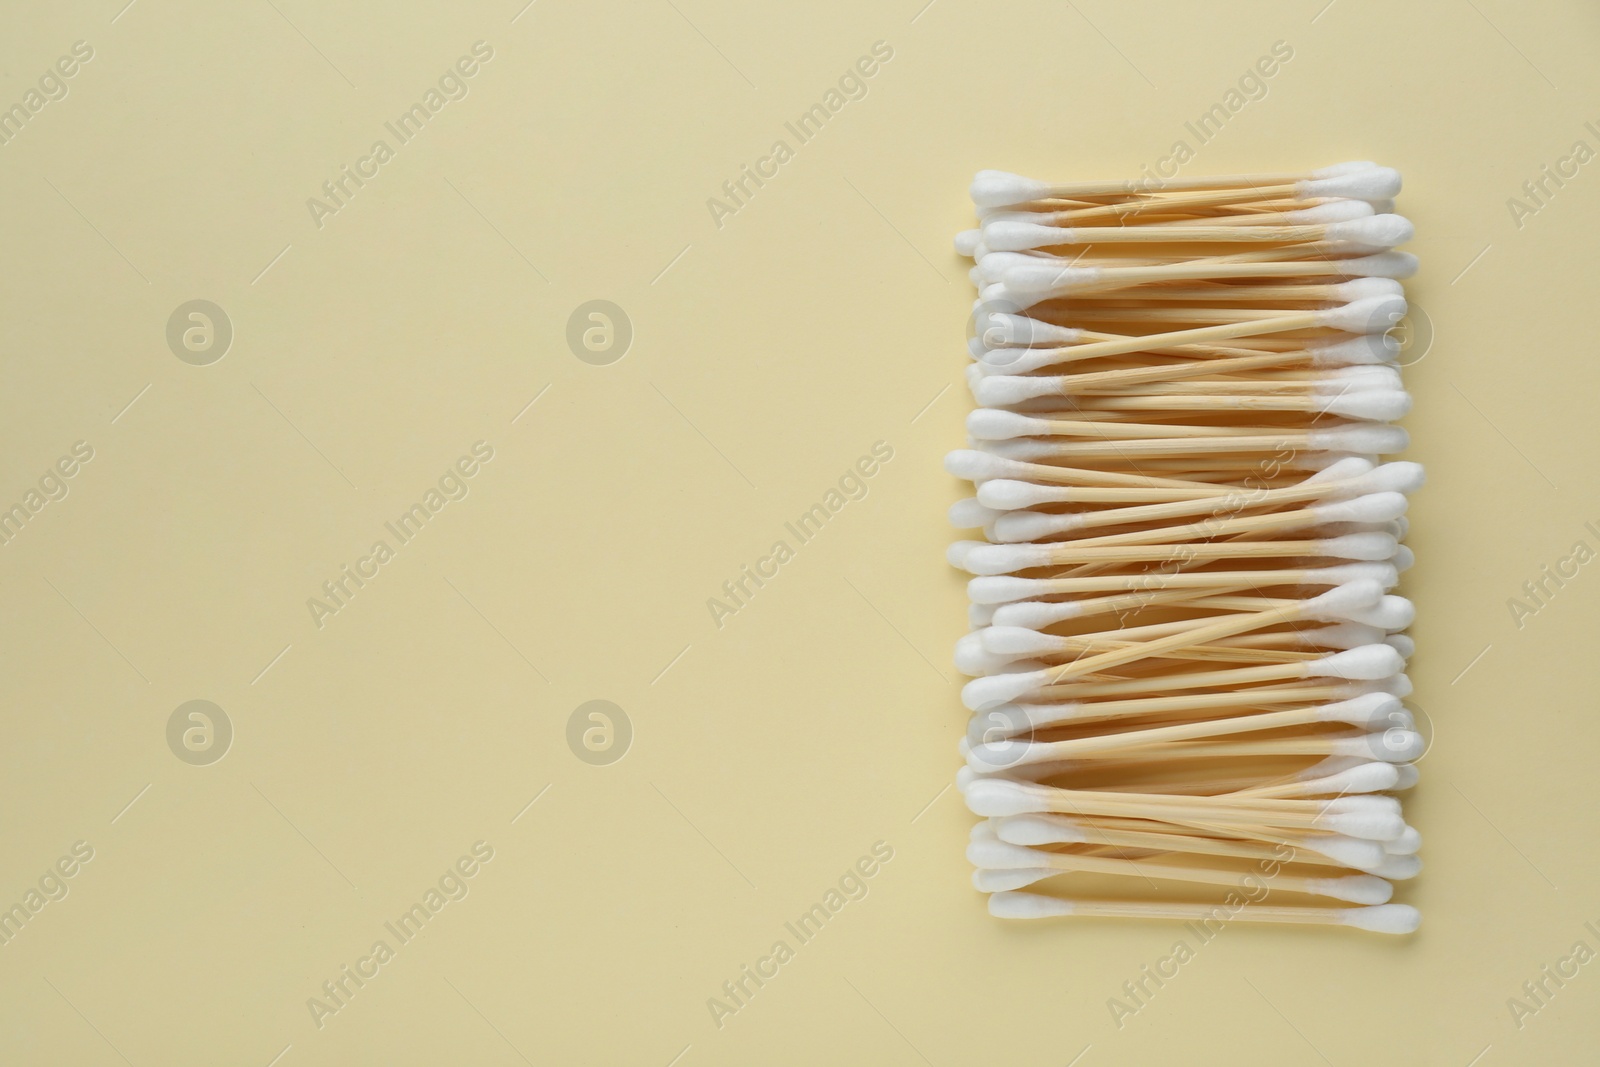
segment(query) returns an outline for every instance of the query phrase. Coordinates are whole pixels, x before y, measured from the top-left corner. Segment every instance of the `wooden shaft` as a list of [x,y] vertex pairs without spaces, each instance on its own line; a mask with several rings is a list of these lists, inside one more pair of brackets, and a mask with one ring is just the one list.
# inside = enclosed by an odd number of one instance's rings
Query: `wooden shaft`
[[1074,226],[1061,228],[1062,239],[1052,245],[1081,245],[1153,243],[1268,243],[1301,244],[1325,240],[1328,228],[1326,224],[1237,226],[1231,225],[1153,225],[1113,227],[1109,226],[1085,227]]
[[1266,906],[1252,903],[1238,908],[1194,903],[1162,902],[1132,902],[1073,900],[1071,916],[1114,918],[1233,922],[1251,922],[1310,925],[1347,925],[1345,914],[1355,908]]
[[1137,730],[1054,742],[1034,742],[1030,749],[1030,755],[1036,749],[1044,754],[1040,759],[1073,759],[1085,753],[1136,748],[1173,741],[1276,729],[1284,727],[1313,724],[1320,721],[1318,708],[1308,707],[1253,715]]
[[1140,659],[1158,652],[1197,644],[1297,618],[1302,608],[1296,605],[1262,613],[1235,617],[1187,632],[1155,640],[1138,646],[1107,652],[1084,658],[1063,666],[1053,676],[1053,685],[1069,678]]
[[1280,489],[1252,490],[1240,487],[1220,497],[1194,501],[1180,501],[1111,509],[1080,514],[1074,528],[1139,523],[1175,518],[1216,510],[1225,507],[1232,513],[1322,498],[1348,489],[1350,481],[1326,481]]
[[1244,189],[1267,192],[1271,195],[1283,195],[1281,187],[1295,188],[1296,183],[1310,179],[1314,176],[1307,172],[1278,172],[1274,173],[1224,175],[1219,176],[1162,179],[1157,190],[1145,189],[1142,182],[1129,180],[1059,184],[1049,186],[1049,198],[1064,198],[1082,196],[1150,196],[1178,192],[1232,189]]
[[1175,345],[1315,328],[1320,325],[1324,315],[1321,311],[1290,314],[1284,314],[1265,319],[1209,326],[1130,338],[1121,341],[1093,342],[1085,345],[1069,346],[1067,351],[1074,353],[1075,358],[1082,359],[1148,350],[1152,345]]
[[1149,367],[1140,367],[1088,373],[1060,378],[1057,382],[1057,391],[1064,396],[1072,396],[1093,388],[1128,385],[1207,375],[1221,371],[1240,370],[1269,367],[1282,360],[1281,353],[1265,353],[1255,356],[1233,357]]
[[[1294,738],[1265,741],[1214,743],[1195,741],[1166,743],[1148,754],[1152,758],[1182,759],[1189,758],[1234,758],[1244,756],[1279,755],[1328,755],[1334,751],[1336,741],[1347,740],[1359,735],[1320,735],[1312,737]],[[1090,752],[1076,758],[1093,759],[1103,754]]]
[[1308,433],[1286,433],[1280,430],[1271,430],[1263,433],[1213,437],[1177,438],[1139,438],[1113,441],[1060,442],[1055,444],[1056,454],[1064,458],[1108,458],[1134,456],[1155,456],[1242,452],[1272,453],[1288,449],[1299,451],[1311,447]]
[[1309,526],[1319,522],[1315,508],[1266,514],[1242,515],[1224,519],[1214,517],[1200,522],[1160,527],[1150,530],[1101,536],[1072,541],[1073,546],[1086,547],[1106,545],[1138,545],[1183,543],[1195,538],[1216,537],[1234,533],[1267,531]]
[[[1343,695],[1338,688],[1330,686],[1303,686],[1290,688],[1218,693],[1187,693],[1179,695],[1061,704],[1064,713],[1060,719],[1038,724],[1035,728],[1082,722],[1128,718],[1171,712],[1191,712],[1229,708],[1272,707],[1279,704],[1297,705],[1334,699]],[[1252,697],[1252,693],[1266,694],[1263,698]]]
[[1053,213],[1049,213],[1053,224],[1066,224],[1101,218],[1120,218],[1144,213],[1194,207],[1225,206],[1279,197],[1292,198],[1296,187],[1292,184],[1277,184],[1263,187],[1255,186],[1206,192],[1182,196],[1154,197],[1147,200]]
[[[1218,885],[1237,885],[1248,871],[1154,863],[1142,860],[1133,860],[1034,850],[1039,852],[1041,864],[1054,870],[1083,872]],[[1286,891],[1328,896],[1317,888],[1318,879],[1279,873],[1273,879],[1274,887]]]
[[1077,578],[1056,578],[1040,580],[1043,588],[1041,595],[1050,595],[1127,589],[1128,590],[1206,587],[1213,585],[1248,584],[1295,585],[1302,584],[1315,575],[1313,571],[1302,569],[1274,570],[1174,572],[1169,574],[1100,575]]
[[1320,557],[1325,551],[1321,541],[1312,540],[1269,542],[1231,542],[1143,546],[1138,545],[1079,548],[1070,542],[1051,549],[1051,566],[1085,562],[1179,562],[1256,557],[1265,558]]

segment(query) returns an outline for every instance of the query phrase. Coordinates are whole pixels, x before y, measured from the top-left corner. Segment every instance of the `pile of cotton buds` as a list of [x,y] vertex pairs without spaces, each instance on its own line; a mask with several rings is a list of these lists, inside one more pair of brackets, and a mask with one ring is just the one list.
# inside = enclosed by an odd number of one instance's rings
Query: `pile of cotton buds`
[[1412,236],[1412,224],[1391,211],[1399,173],[1370,163],[1347,163],[1311,172],[1055,185],[1000,172],[980,171],[971,188],[982,226],[957,236],[956,250],[975,259],[969,447],[949,454],[946,469],[977,489],[950,509],[953,525],[984,534],[952,545],[949,562],[970,573],[970,631],[956,646],[971,721],[957,781],[978,823],[967,852],[993,915],[1016,919],[1065,915],[1346,925],[1389,934],[1415,930],[1418,911],[1390,901],[1394,882],[1417,874],[1419,839],[1393,794],[1414,785],[1425,742],[1404,706],[1413,604],[1390,592],[1413,559],[1403,540],[1408,495],[1423,483],[1419,465],[1379,460],[1406,447],[1407,433],[1390,422],[1409,411],[1393,330],[1407,312],[1400,280],[1415,271],[1415,257],[1392,249]]

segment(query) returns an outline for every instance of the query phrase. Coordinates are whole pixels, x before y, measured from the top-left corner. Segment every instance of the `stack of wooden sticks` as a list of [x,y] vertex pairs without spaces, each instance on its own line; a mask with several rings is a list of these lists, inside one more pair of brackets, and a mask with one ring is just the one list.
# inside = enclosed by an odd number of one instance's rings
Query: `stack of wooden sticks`
[[1416,259],[1395,249],[1413,228],[1391,210],[1400,175],[1368,162],[1304,172],[1177,179],[1156,188],[1130,182],[1056,184],[982,171],[971,187],[982,225],[956,238],[980,290],[971,337],[969,448],[949,454],[946,468],[977,488],[950,511],[954,525],[986,535],[952,545],[949,561],[970,573],[971,629],[955,651],[972,717],[958,781],[978,823],[967,851],[993,914],[1014,919],[1074,915],[1343,925],[1392,934],[1416,929],[1416,909],[1390,902],[1394,882],[1417,874],[1419,839],[1393,793],[1411,787],[1425,742],[1404,706],[1412,604],[1391,592],[1410,563],[1404,512],[1422,469],[1378,458],[1406,447],[1395,327],[1407,312],[1400,282]]

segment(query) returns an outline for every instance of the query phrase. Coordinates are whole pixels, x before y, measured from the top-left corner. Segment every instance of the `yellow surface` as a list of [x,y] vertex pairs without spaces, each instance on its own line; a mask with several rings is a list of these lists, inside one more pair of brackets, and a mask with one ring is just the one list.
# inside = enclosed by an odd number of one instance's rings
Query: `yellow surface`
[[[1583,142],[1600,150],[1599,15],[1582,3],[1079,4],[650,2],[422,5],[77,1],[9,10],[0,39],[0,107],[22,102],[78,40],[93,51],[0,149],[5,263],[0,505],[43,503],[0,551],[4,707],[0,905],[62,889],[0,949],[0,1059],[9,1064],[977,1064],[1573,1064],[1593,1062],[1600,965],[1561,964],[1600,927],[1593,651],[1600,581],[1586,564],[1536,613],[1515,620],[1507,601],[1582,540],[1600,549],[1592,285],[1600,163],[1588,163],[1517,220],[1506,201]],[[962,581],[942,563],[945,506],[960,493],[939,458],[963,439],[962,334],[971,291],[948,240],[971,219],[964,186],[980,166],[1068,179],[1134,176],[1180,139],[1199,149],[1184,173],[1277,169],[1368,157],[1401,167],[1423,269],[1409,289],[1437,336],[1408,376],[1418,404],[1407,422],[1432,482],[1413,505],[1416,699],[1438,731],[1408,811],[1426,836],[1427,871],[1401,895],[1426,914],[1412,939],[1229,927],[1118,1028],[1106,1002],[1169,952],[1181,929],[1141,924],[999,925],[969,886],[953,749],[963,721],[947,651],[964,627]],[[234,334],[221,361],[191,366],[168,349],[168,318],[197,298],[222,307]],[[624,308],[634,336],[622,360],[599,366],[568,349],[568,316],[592,299]],[[1293,53],[1216,134],[1200,146],[1188,129],[1281,40]],[[605,765],[575,755],[606,744],[606,719],[568,719],[589,700],[612,701],[632,726],[625,758]],[[836,114],[803,143],[786,129],[882,43]],[[1519,1027],[1506,1003],[1546,965],[1577,972]],[[224,759],[206,764],[205,720],[170,717],[192,699],[220,706],[234,733]],[[719,1027],[706,1002],[758,963],[777,972]],[[757,564],[774,576],[716,622],[706,601]],[[307,608],[345,564],[373,575],[334,612]],[[386,129],[444,77],[439,110],[404,144]],[[307,1007],[348,965],[373,974],[333,1013]],[[785,927],[842,885],[840,910],[805,944]],[[444,505],[407,544],[384,527],[433,491]],[[441,909],[406,943],[386,928],[437,887]],[[772,175],[723,212],[706,205],[746,164]],[[370,176],[316,216],[306,203],[349,166]],[[785,529],[816,503],[841,505],[806,544]]]

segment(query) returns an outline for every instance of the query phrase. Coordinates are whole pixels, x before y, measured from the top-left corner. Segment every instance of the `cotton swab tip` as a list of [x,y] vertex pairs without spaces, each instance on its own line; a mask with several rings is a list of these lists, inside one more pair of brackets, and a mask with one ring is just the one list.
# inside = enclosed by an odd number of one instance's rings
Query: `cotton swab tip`
[[[1371,932],[1399,935],[1410,934],[1419,928],[1421,920],[1420,912],[1412,906],[1401,904],[1384,904],[1371,907],[1349,909],[1342,918],[1345,924]],[[993,908],[991,899],[991,913]]]
[[1366,905],[1380,905],[1389,901],[1393,893],[1393,886],[1383,878],[1363,874],[1327,879],[1310,879],[1307,887],[1310,892],[1354,903]]
[[1037,894],[1014,892],[999,892],[989,896],[988,909],[990,915],[999,918],[1025,920],[1067,916],[1073,913],[1072,902],[1058,898]]

